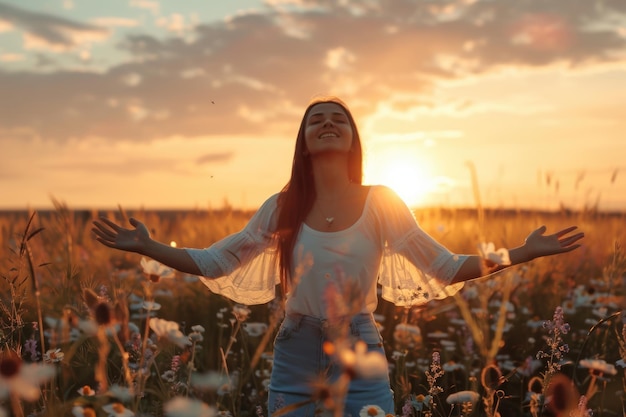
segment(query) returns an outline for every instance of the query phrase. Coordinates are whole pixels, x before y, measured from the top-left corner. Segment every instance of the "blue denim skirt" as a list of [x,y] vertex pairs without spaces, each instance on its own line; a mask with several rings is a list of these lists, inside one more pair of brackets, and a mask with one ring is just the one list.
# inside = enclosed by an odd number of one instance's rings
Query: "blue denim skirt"
[[[327,320],[305,315],[291,313],[286,315],[275,338],[273,365],[269,388],[268,408],[270,415],[284,407],[301,403],[305,405],[295,408],[284,416],[297,417],[329,415],[323,401],[310,402],[315,392],[314,386],[334,383],[341,377],[343,369],[333,357],[328,356],[323,349],[324,342],[332,340],[332,336],[337,329],[333,329]],[[362,408],[371,405],[378,405],[387,413],[394,414],[394,402],[388,374],[381,379],[366,379],[354,378],[350,380],[347,395],[345,399],[343,416],[358,417]],[[369,351],[377,351],[385,355],[380,333],[371,314],[362,314],[354,317],[347,324],[348,336],[352,341],[361,340],[366,343]]]

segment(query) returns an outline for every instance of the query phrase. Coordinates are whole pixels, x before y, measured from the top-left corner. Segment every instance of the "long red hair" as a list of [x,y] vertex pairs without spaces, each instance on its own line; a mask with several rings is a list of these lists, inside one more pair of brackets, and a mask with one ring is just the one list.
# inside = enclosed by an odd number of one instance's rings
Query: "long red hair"
[[328,97],[317,98],[311,101],[305,111],[300,125],[296,141],[290,180],[282,189],[278,200],[279,211],[277,229],[279,239],[278,246],[278,257],[280,269],[282,291],[285,295],[292,281],[291,272],[293,268],[293,254],[295,243],[302,224],[309,213],[316,198],[316,194],[310,157],[306,148],[305,135],[306,123],[311,109],[316,105],[322,103],[334,103],[342,107],[347,116],[353,131],[352,147],[349,153],[347,168],[350,182],[362,184],[362,147],[359,133],[352,114],[345,103],[339,98],[332,96]]

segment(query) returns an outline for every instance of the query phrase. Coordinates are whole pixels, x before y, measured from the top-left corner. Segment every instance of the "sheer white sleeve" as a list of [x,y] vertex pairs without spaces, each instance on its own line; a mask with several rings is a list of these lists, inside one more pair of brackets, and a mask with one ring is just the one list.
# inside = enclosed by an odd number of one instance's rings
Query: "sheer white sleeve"
[[374,213],[383,240],[382,244],[384,249],[378,281],[382,288],[382,298],[399,306],[411,306],[420,305],[434,299],[441,299],[454,294],[463,287],[463,282],[450,284],[455,275],[468,256],[454,254],[422,230],[411,211],[401,199],[389,188],[377,185],[374,203]]
[[270,302],[275,296],[275,287],[280,281],[279,270],[277,260],[277,248],[275,235],[277,216],[277,201],[278,193],[269,198],[254,215],[241,231],[221,239],[205,249],[185,249],[198,266],[202,274],[200,279],[212,292],[220,294],[242,304],[250,305]]

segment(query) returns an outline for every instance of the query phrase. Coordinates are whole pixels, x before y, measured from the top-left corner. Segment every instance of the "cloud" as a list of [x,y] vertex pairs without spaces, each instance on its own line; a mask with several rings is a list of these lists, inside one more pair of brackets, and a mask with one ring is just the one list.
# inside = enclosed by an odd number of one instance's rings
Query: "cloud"
[[[159,37],[135,29],[117,42],[118,51],[128,56],[127,61],[95,73],[67,69],[54,72],[0,72],[0,88],[16,100],[0,104],[0,123],[5,133],[31,131],[33,136],[59,141],[83,137],[145,141],[172,136],[192,137],[230,134],[293,135],[308,99],[318,93],[338,94],[349,103],[357,115],[370,114],[378,101],[388,100],[397,107],[410,108],[428,103],[431,91],[439,83],[478,77],[512,67],[520,70],[561,66],[565,71],[617,62],[626,50],[626,41],[612,21],[626,13],[626,3],[571,0],[565,8],[560,0],[544,0],[540,2],[449,1],[429,2],[400,0],[338,2],[329,1],[267,2],[265,8],[237,14],[224,21],[200,24],[193,29],[193,36],[178,37],[170,32]],[[74,41],[58,28],[68,28],[83,33],[98,33],[99,27],[1,5],[0,10],[13,16],[9,21],[48,41],[70,45]],[[154,7],[156,3],[133,0],[132,7]],[[459,99],[466,113],[476,104]],[[177,31],[184,22],[171,19],[171,29]]]
[[1,53],[0,56],[0,61],[5,62],[16,62],[23,61],[25,58],[23,54],[11,53]]
[[123,17],[108,16],[110,17],[98,17],[91,20],[96,26],[101,27],[135,27],[140,25],[139,20]]
[[222,153],[205,154],[201,156],[196,159],[196,165],[203,165],[216,162],[220,163],[225,162],[231,160],[233,156],[233,152],[226,152]]
[[76,172],[83,173],[88,172],[94,175],[100,173],[117,176],[134,176],[147,173],[162,172],[165,168],[171,174],[190,176],[198,175],[198,170],[188,169],[183,160],[175,158],[143,157],[135,157],[112,161],[104,161],[99,160],[89,161],[68,161],[61,163],[49,163],[42,165],[42,169],[60,172]]
[[93,39],[102,39],[108,35],[108,31],[104,28],[90,24],[78,22],[46,13],[34,12],[30,11],[6,4],[0,2],[0,20],[4,20],[16,27],[20,28],[25,32],[26,47],[47,47],[56,50],[63,50],[71,48],[85,41]]

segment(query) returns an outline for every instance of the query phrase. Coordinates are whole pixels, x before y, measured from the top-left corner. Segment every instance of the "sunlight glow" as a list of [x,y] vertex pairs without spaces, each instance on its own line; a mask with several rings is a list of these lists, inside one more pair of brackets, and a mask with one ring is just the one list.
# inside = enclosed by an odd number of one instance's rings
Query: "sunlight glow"
[[401,146],[390,146],[379,152],[374,152],[365,163],[364,178],[365,183],[386,185],[394,190],[405,202],[409,207],[424,206],[428,201],[428,194],[432,192],[436,186],[435,182],[428,173],[426,167],[419,158],[411,155]]

